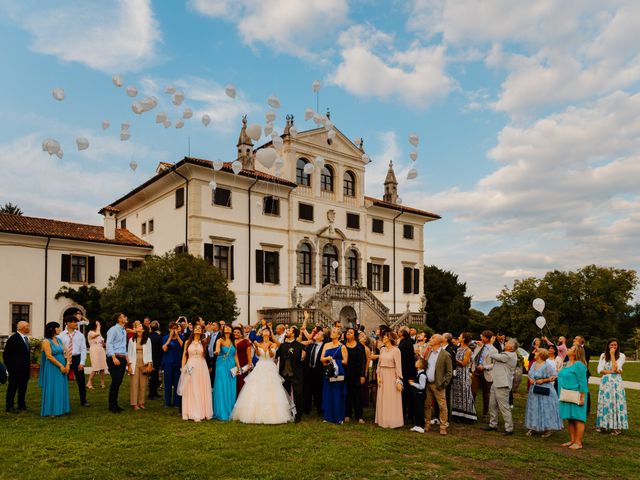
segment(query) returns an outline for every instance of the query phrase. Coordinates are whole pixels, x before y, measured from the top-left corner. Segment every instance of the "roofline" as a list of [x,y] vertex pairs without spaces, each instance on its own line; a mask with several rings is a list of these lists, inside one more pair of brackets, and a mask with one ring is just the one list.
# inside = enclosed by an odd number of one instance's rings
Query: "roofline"
[[18,235],[30,236],[44,238],[51,238],[74,241],[83,242],[99,243],[106,245],[125,246],[127,247],[149,249],[153,250],[153,245],[139,245],[127,243],[120,242],[115,240],[110,241],[106,241],[93,239],[87,239],[73,238],[57,235],[20,232],[13,231],[5,229],[0,229],[0,233],[4,233]]
[[371,197],[365,196],[365,200],[372,201],[374,206],[392,209],[398,211],[402,213],[412,214],[422,216],[436,220],[440,219],[443,217],[434,213],[424,211],[410,207],[406,207],[402,205],[398,205],[389,203],[382,200]]

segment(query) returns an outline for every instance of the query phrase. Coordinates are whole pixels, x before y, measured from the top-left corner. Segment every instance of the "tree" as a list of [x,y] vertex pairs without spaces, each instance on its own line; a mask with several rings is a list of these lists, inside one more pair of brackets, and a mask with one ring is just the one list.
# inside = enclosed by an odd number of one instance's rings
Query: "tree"
[[77,289],[78,290],[64,286],[62,286],[55,296],[55,300],[62,297],[70,299],[85,308],[87,320],[99,320],[101,311],[101,291],[93,286],[82,286]]
[[425,266],[424,271],[424,277],[425,295],[427,299],[427,324],[437,332],[450,332],[456,334],[469,329],[469,311],[472,297],[466,296],[466,283],[459,282],[458,275],[450,271],[446,271],[434,266]]
[[145,315],[161,321],[164,326],[181,315],[189,317],[198,315],[209,321],[224,320],[230,324],[238,315],[235,294],[229,289],[226,277],[204,259],[186,254],[169,253],[159,257],[149,257],[140,268],[127,272],[122,272],[117,276],[110,279],[108,287],[102,291],[101,307],[104,313],[110,315],[121,310],[132,319],[142,319]]
[[21,216],[23,215],[23,211],[16,205],[14,205],[10,202],[4,204],[4,206],[0,207],[0,213],[10,214],[15,215]]

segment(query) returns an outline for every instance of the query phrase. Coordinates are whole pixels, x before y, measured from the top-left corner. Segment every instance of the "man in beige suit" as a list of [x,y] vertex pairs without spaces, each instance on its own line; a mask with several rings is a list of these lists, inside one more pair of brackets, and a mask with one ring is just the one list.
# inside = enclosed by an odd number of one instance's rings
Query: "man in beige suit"
[[426,369],[427,383],[426,388],[425,411],[425,422],[426,428],[430,427],[432,412],[432,400],[435,398],[440,410],[440,435],[447,435],[448,421],[448,411],[446,397],[446,389],[452,378],[452,362],[450,354],[443,347],[446,343],[442,335],[436,334],[431,337],[429,342],[431,349],[426,353],[425,358],[427,364]]
[[496,431],[498,427],[498,411],[502,415],[505,425],[505,435],[513,435],[513,428],[512,413],[509,404],[509,396],[512,386],[513,378],[517,362],[517,358],[516,351],[518,347],[518,342],[514,339],[510,339],[505,345],[505,351],[502,353],[492,352],[487,355],[487,359],[492,361],[492,381],[489,410],[490,417],[489,426],[485,429],[491,431]]

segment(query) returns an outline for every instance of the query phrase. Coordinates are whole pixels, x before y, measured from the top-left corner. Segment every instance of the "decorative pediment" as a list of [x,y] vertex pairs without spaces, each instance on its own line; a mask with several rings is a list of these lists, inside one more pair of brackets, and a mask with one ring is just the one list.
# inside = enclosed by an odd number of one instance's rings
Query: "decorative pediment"
[[352,157],[356,157],[364,164],[362,160],[363,151],[339,130],[334,127],[336,134],[329,144],[328,142],[327,131],[325,128],[319,128],[299,133],[293,141],[294,143],[300,143],[304,150],[304,145],[312,146],[324,150],[330,151],[334,153],[343,154]]

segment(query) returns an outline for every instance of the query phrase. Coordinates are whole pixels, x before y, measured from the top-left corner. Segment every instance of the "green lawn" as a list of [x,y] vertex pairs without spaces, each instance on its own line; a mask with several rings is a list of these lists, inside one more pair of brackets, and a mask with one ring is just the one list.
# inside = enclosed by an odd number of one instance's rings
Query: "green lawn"
[[[627,381],[640,382],[640,362],[626,362],[623,367],[623,371],[622,376],[623,380]],[[593,376],[601,376],[597,374],[597,369],[598,361],[590,361],[590,370]]]
[[[75,384],[71,385],[72,413],[69,417],[52,419],[38,417],[40,390],[32,379],[28,397],[29,412],[16,415],[0,412],[0,479],[64,479],[221,478],[373,478],[394,477],[399,479],[434,477],[483,479],[554,478],[637,478],[640,470],[640,431],[640,391],[628,391],[632,429],[618,438],[593,432],[594,420],[590,417],[584,450],[572,452],[558,446],[567,438],[563,431],[546,439],[525,437],[523,422],[525,394],[523,385],[516,397],[516,436],[509,437],[481,431],[482,424],[467,426],[454,424],[448,437],[442,438],[436,433],[418,435],[405,429],[397,431],[383,430],[372,424],[372,411],[367,412],[368,425],[324,425],[316,416],[306,417],[299,425],[255,426],[214,421],[199,423],[183,422],[174,409],[164,409],[160,401],[148,401],[146,411],[135,412],[130,409],[116,416],[107,411],[107,390],[89,391],[90,409],[79,408]],[[121,390],[121,405],[127,405],[128,389],[126,383]],[[0,397],[4,401],[6,386],[1,386]]]

